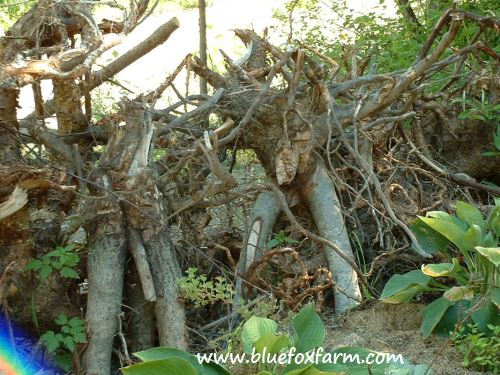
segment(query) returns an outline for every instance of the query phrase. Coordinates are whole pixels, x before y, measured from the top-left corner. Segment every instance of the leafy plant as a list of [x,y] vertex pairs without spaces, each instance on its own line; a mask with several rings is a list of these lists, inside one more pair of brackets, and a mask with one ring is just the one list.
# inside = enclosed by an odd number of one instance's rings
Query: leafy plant
[[373,374],[418,374],[423,369],[432,373],[426,366],[414,366],[405,361],[401,363],[393,363],[375,364],[369,368],[367,364],[354,361],[346,361],[342,363],[335,363],[326,359],[338,355],[344,355],[357,356],[366,358],[368,354],[381,354],[363,348],[355,347],[340,348],[323,354],[323,359],[314,364],[297,362],[298,356],[322,347],[326,334],[325,327],[313,304],[308,304],[302,308],[292,320],[292,336],[278,332],[278,324],[273,320],[254,316],[243,325],[241,337],[245,353],[259,354],[263,357],[268,354],[279,354],[285,356],[293,350],[292,361],[284,368],[279,368],[277,363],[271,369],[267,363],[261,363],[260,375],[272,375],[276,374],[289,375],[303,375],[354,374],[364,375]]
[[77,317],[74,317],[70,319],[64,314],[60,314],[55,321],[60,327],[59,332],[47,331],[40,337],[41,341],[42,341],[50,354],[55,354],[55,360],[65,371],[69,371],[71,363],[70,353],[74,352],[76,345],[86,343],[85,324],[83,320]]
[[493,136],[493,143],[496,149],[496,151],[488,151],[481,154],[485,156],[497,157],[495,156],[500,156],[500,124],[497,124],[497,126],[495,134]]
[[452,331],[458,322],[473,320],[482,332],[491,333],[490,324],[499,324],[500,288],[500,249],[499,245],[500,231],[500,198],[496,198],[494,207],[485,220],[477,208],[464,202],[456,202],[456,216],[440,211],[429,212],[426,217],[419,217],[410,227],[424,249],[431,254],[439,253],[448,261],[444,263],[423,265],[420,270],[413,270],[403,275],[397,274],[392,276],[385,286],[380,299],[388,303],[407,303],[418,293],[442,292],[442,296],[431,303],[424,309],[421,327],[421,333],[425,339],[435,330],[446,333]]
[[224,277],[220,276],[217,277],[213,280],[208,280],[206,275],[197,273],[199,269],[195,268],[189,268],[186,272],[186,276],[179,279],[178,284],[182,291],[183,291],[185,300],[191,302],[198,308],[211,304],[222,302],[228,303],[232,301],[233,296],[235,292],[232,285]]
[[[271,370],[265,362],[264,354],[278,354],[286,357],[293,345],[296,356],[298,352],[302,354],[323,346],[326,333],[324,325],[311,303],[301,309],[292,320],[292,337],[278,331],[278,325],[274,320],[254,316],[245,322],[241,330],[241,339],[245,353],[255,355],[256,353],[262,355],[258,361],[262,368],[258,375],[331,375],[348,373],[354,375],[380,375],[384,374],[407,375],[433,374],[427,366],[421,365],[414,366],[404,360],[403,363],[383,364],[374,364],[370,367],[362,360],[343,363],[328,362],[316,364],[309,364],[289,363],[284,369],[276,363]],[[200,363],[194,355],[178,349],[159,347],[134,354],[144,362],[120,369],[126,375],[150,375],[162,373],[176,375],[231,375],[228,371],[218,364],[212,363]],[[367,349],[354,347],[346,347],[329,352],[330,356],[344,354],[352,358],[357,356],[366,358],[370,354],[375,356],[381,354]]]
[[[500,117],[500,104],[490,104],[483,94],[483,97],[481,101],[474,99],[463,98],[455,99],[451,102],[456,103],[463,103],[464,109],[458,116],[458,119],[480,120],[483,121],[497,121]],[[481,155],[493,157],[500,156],[500,126],[498,123],[497,126],[496,131],[493,136],[493,143],[497,151],[487,151]],[[468,109],[465,109],[467,105]]]
[[204,363],[200,364],[197,357],[185,351],[179,349],[164,347],[157,347],[133,354],[144,362],[142,362],[120,369],[126,375],[148,375],[159,374],[182,375],[230,375],[230,373],[221,366],[214,363]]
[[44,282],[55,270],[59,273],[61,277],[66,278],[79,279],[80,277],[75,268],[78,264],[80,260],[79,255],[74,252],[75,244],[70,244],[64,247],[57,247],[53,250],[37,259],[32,261],[26,265],[25,269],[30,270],[39,271],[41,282]]
[[460,329],[452,334],[452,340],[454,345],[463,356],[463,366],[481,371],[489,371],[492,373],[499,373],[500,369],[500,363],[498,359],[498,353],[500,353],[500,326],[490,326],[492,333],[492,337],[486,337],[484,333],[480,332],[477,326],[470,324],[466,326],[461,326]]
[[288,244],[296,244],[300,242],[286,235],[284,230],[280,230],[279,233],[274,236],[274,238],[269,241],[267,246],[269,250],[270,249]]
[[[472,120],[490,121],[498,118],[500,114],[500,104],[494,104],[496,105],[489,104],[488,100],[484,96],[481,101],[475,99],[463,98],[459,98],[452,100],[452,103],[462,103],[464,106],[464,110],[456,118],[463,120],[467,119]],[[465,109],[466,105],[469,108]]]

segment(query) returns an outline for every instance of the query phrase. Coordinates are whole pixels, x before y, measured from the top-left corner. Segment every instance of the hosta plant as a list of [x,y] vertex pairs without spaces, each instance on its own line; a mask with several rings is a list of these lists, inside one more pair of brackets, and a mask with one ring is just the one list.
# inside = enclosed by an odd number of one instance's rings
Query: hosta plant
[[[406,360],[378,363],[367,365],[364,360],[370,355],[374,358],[386,354],[371,351],[367,349],[354,347],[347,347],[321,353],[332,356],[345,354],[347,358],[358,358],[358,360],[335,363],[299,363],[293,360],[282,363],[272,363],[266,362],[268,355],[277,357],[281,355],[285,358],[290,358],[288,355],[293,348],[294,358],[321,347],[324,342],[326,332],[323,322],[311,303],[302,308],[292,321],[292,336],[279,332],[277,323],[271,319],[253,316],[245,322],[241,330],[241,339],[245,357],[239,357],[248,360],[260,354],[260,360],[256,361],[260,371],[257,375],[339,375],[343,374],[356,375],[381,375],[385,374],[402,375],[431,375],[432,371],[425,365],[412,365]],[[173,348],[159,347],[134,354],[143,362],[120,369],[126,375],[156,375],[160,374],[179,375],[231,375],[228,371],[217,363],[206,363],[200,364],[197,357],[187,352]],[[226,356],[222,355],[216,355],[219,359]]]
[[411,301],[417,294],[439,292],[443,294],[424,309],[420,331],[425,339],[434,331],[448,333],[454,330],[457,323],[474,322],[482,332],[489,334],[492,330],[487,326],[500,324],[499,312],[500,300],[500,198],[496,198],[494,206],[485,219],[477,208],[465,202],[456,202],[456,216],[440,211],[429,212],[425,217],[420,217],[412,223],[411,228],[424,249],[431,254],[439,253],[447,262],[423,265],[420,270],[414,270],[402,275],[398,274],[392,276],[385,286],[380,299],[388,303],[405,303]]

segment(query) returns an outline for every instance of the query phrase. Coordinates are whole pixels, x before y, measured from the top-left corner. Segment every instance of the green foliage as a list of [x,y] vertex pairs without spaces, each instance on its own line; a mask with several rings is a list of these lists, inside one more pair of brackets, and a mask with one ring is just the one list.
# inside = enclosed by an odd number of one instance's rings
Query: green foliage
[[500,117],[500,104],[490,104],[483,93],[482,100],[480,101],[473,98],[472,99],[466,98],[458,98],[451,101],[454,103],[461,103],[464,109],[458,116],[457,118],[463,120],[497,121],[497,126],[496,131],[493,136],[493,144],[497,151],[490,151],[482,153],[484,156],[495,157],[500,156],[500,124],[498,124]]
[[185,351],[173,348],[161,347],[148,349],[148,350],[133,354],[144,362],[139,363],[120,369],[125,375],[155,375],[159,374],[184,375],[230,375],[230,373],[221,366],[214,363],[206,363],[200,364],[195,356]]
[[[279,333],[277,323],[269,319],[254,316],[244,324],[241,336],[244,348],[246,353],[273,354],[289,352],[293,346],[295,353],[306,353],[312,350],[322,347],[326,334],[325,327],[313,304],[307,304],[299,311],[292,320],[293,337],[289,337],[283,333]],[[390,364],[374,365],[369,370],[366,364],[359,364],[354,362],[336,363],[318,361],[316,364],[307,364],[295,363],[292,358],[292,362],[282,370],[275,365],[272,369],[263,362],[259,375],[274,374],[292,375],[299,374],[321,375],[334,374],[344,374],[344,373],[365,375],[372,374],[417,374],[420,367],[411,365],[406,361],[402,364]],[[367,349],[354,347],[348,347],[335,350],[328,353],[332,355],[342,353],[354,355],[359,355],[361,359],[370,353],[376,353]]]
[[435,330],[449,332],[453,330],[456,324],[463,320],[472,320],[484,333],[492,333],[489,324],[499,324],[498,308],[500,303],[500,199],[496,198],[494,207],[486,218],[472,205],[459,201],[456,205],[456,217],[441,211],[429,212],[426,217],[420,217],[412,224],[411,229],[425,250],[431,254],[440,253],[449,262],[423,265],[420,270],[414,270],[403,275],[397,274],[392,276],[385,286],[380,299],[388,303],[407,303],[418,293],[443,292],[442,296],[424,308],[421,329],[421,333],[425,339]]
[[496,157],[500,156],[500,124],[497,124],[497,126],[495,134],[493,136],[493,143],[496,149],[496,151],[489,151],[482,153],[482,155],[492,157]]
[[57,364],[61,366],[65,371],[69,371],[71,364],[71,358],[70,353],[74,352],[77,344],[82,344],[86,343],[85,324],[83,320],[77,317],[74,317],[70,319],[64,314],[60,314],[55,321],[60,327],[60,329],[57,333],[51,330],[44,333],[40,338],[47,349],[49,353],[53,354]]
[[459,114],[457,118],[463,120],[467,119],[472,120],[491,121],[499,118],[500,114],[500,104],[491,105],[487,100],[484,96],[481,102],[476,99],[462,98],[457,98],[452,101],[452,103],[459,103],[463,104],[465,109]]
[[500,369],[500,362],[498,358],[500,351],[500,326],[489,326],[493,334],[488,338],[484,333],[479,331],[477,325],[470,324],[462,327],[452,334],[452,340],[454,345],[463,356],[463,366],[481,371],[488,371],[492,373],[499,373]]
[[36,0],[26,0],[22,1],[18,0],[0,0],[0,28],[9,29],[14,23],[14,22],[30,9],[36,2]]
[[[271,319],[253,316],[241,328],[241,337],[245,353],[250,354],[281,354],[285,355],[293,346],[297,353],[304,353],[323,345],[326,332],[324,325],[312,304],[308,304],[302,308],[292,321],[293,337],[278,332],[278,324]],[[144,362],[120,369],[126,375],[154,375],[162,373],[175,374],[210,375],[230,375],[230,373],[221,366],[214,363],[199,363],[198,358],[191,354],[181,350],[172,348],[158,347],[134,354]],[[358,375],[386,374],[405,375],[433,374],[427,366],[420,365],[414,366],[404,360],[403,363],[375,364],[369,368],[365,363],[359,362],[331,363],[307,364],[292,363],[282,369],[276,365],[270,369],[263,359],[259,364],[261,370],[258,375],[274,375],[278,374],[289,375],[331,375],[348,373]],[[364,348],[348,347],[335,350],[329,354],[333,355],[343,353],[352,357],[358,355],[361,359],[370,354],[374,355],[381,354]]]
[[25,266],[26,270],[31,270],[38,271],[40,275],[40,279],[42,283],[56,270],[62,278],[80,279],[79,273],[75,269],[80,260],[79,255],[74,252],[75,244],[70,244],[64,247],[59,246],[48,253],[43,255],[39,258],[32,261]]
[[300,242],[286,235],[284,230],[280,230],[279,233],[274,236],[274,238],[269,241],[267,245],[268,249],[270,249],[288,244],[296,244]]
[[227,303],[231,303],[234,293],[235,293],[233,287],[224,277],[220,276],[217,277],[213,280],[208,280],[206,275],[198,274],[198,268],[189,268],[186,272],[186,276],[179,279],[178,284],[182,291],[183,291],[185,300],[194,304],[198,308],[213,304],[222,302]]

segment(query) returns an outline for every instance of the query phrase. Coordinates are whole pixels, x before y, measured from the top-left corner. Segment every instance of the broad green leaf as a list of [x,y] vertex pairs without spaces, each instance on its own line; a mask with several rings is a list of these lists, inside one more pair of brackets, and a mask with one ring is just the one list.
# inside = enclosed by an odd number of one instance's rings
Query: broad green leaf
[[500,288],[496,287],[495,286],[492,290],[491,295],[491,299],[494,304],[500,309]]
[[68,267],[63,267],[60,272],[61,276],[65,278],[79,279],[80,277],[78,273],[73,269]]
[[413,296],[419,292],[427,290],[428,284],[432,279],[430,276],[426,275],[420,270],[414,270],[404,274],[396,274],[392,276],[386,284],[383,290],[380,298],[383,302],[390,303],[404,303],[410,301]]
[[73,352],[75,349],[75,342],[73,338],[74,337],[68,336],[66,338],[65,336],[64,343],[65,347],[71,352]]
[[167,347],[155,347],[139,352],[133,354],[145,362],[161,360],[173,358],[180,358],[189,362],[196,370],[199,375],[229,375],[229,373],[221,366],[214,363],[206,363],[200,364],[197,358],[192,354],[179,349]]
[[70,325],[72,327],[83,327],[84,325],[84,321],[81,319],[77,317],[73,317],[68,321],[68,325]]
[[45,344],[46,347],[49,353],[53,353],[59,346],[60,345],[59,341],[56,337],[55,333],[52,331],[46,331],[40,338]]
[[452,304],[451,302],[444,298],[438,298],[430,304],[426,306],[423,312],[422,321],[420,329],[422,335],[424,339],[430,336],[430,335],[445,313],[446,311]]
[[498,242],[493,236],[492,232],[490,231],[488,231],[486,235],[483,237],[481,245],[483,247],[497,247],[499,243]]
[[73,251],[76,246],[76,244],[74,243],[70,243],[72,244],[68,244],[65,248],[65,251],[69,252]]
[[158,375],[162,374],[175,375],[198,375],[198,373],[191,363],[181,358],[170,358],[168,359],[158,360],[140,363],[123,368],[120,370],[126,375]]
[[447,238],[443,236],[434,230],[418,218],[412,222],[409,227],[417,239],[421,247],[429,254],[434,254],[437,252],[445,252],[450,242]]
[[447,213],[443,211],[431,211],[426,214],[426,218],[431,218],[438,219],[442,221],[453,223],[458,226],[465,230],[469,227],[466,223],[457,217],[453,215]]
[[474,308],[471,315],[473,322],[477,324],[480,331],[488,334],[492,331],[487,325],[500,325],[500,315],[498,307],[494,303],[487,301],[488,302],[479,308]]
[[439,218],[425,217],[420,217],[421,220],[433,229],[445,237],[458,247],[460,250],[464,250],[463,241],[463,237],[467,229],[462,226],[457,224],[456,222],[443,220]]
[[260,317],[252,316],[243,326],[241,337],[243,345],[244,351],[247,353],[251,353],[252,349],[257,341],[263,336],[270,334],[275,334],[277,330],[277,323],[270,319]]
[[256,375],[273,375],[271,372],[267,371],[261,371]]
[[42,262],[41,260],[37,259],[34,260],[28,263],[25,267],[26,270],[37,270],[41,268],[43,263]]
[[497,267],[499,267],[500,265],[500,247],[489,247],[489,248],[477,246],[475,248],[480,254],[486,258]]
[[52,272],[53,268],[49,265],[44,264],[44,265],[41,266],[40,273],[40,278],[42,282],[46,280],[50,275]]
[[484,226],[484,221],[483,217],[481,213],[477,208],[472,205],[462,201],[458,201],[456,204],[456,213],[459,218],[463,221],[469,224],[470,226],[475,225]]
[[382,300],[382,302],[395,304],[406,303],[410,302],[416,294],[427,291],[429,289],[421,285],[415,284],[393,295]]
[[66,315],[64,314],[60,314],[55,320],[55,322],[59,325],[64,325],[68,323],[68,319]]
[[497,235],[500,235],[500,207],[498,203],[500,199],[496,200],[495,201],[495,206],[490,212],[486,221],[486,227],[487,229],[491,229],[495,231]]
[[78,333],[74,333],[74,335],[73,336],[76,343],[87,343],[87,341],[86,336],[84,332],[80,332]]
[[462,299],[452,304],[444,314],[439,322],[434,329],[433,332],[437,334],[438,333],[442,335],[447,336],[455,329],[457,323],[460,322],[466,325],[470,322],[470,307],[474,304],[474,300],[468,300]]
[[476,246],[481,245],[482,237],[482,232],[481,228],[477,225],[472,225],[465,233],[463,237],[463,246],[465,250],[471,250]]
[[316,311],[314,306],[312,303],[305,305],[293,319],[292,324],[294,332],[294,345],[298,352],[306,352],[322,345],[325,338],[325,327],[320,317]]
[[55,248],[57,249],[51,251],[47,253],[46,253],[44,257],[48,258],[52,257],[56,257],[60,256],[61,252],[60,247]]
[[451,263],[444,263],[423,265],[421,268],[422,272],[427,275],[433,277],[451,277],[464,284],[468,282],[467,274],[463,267],[459,264],[457,259],[453,258]]
[[201,375],[231,375],[230,372],[225,369],[225,368],[218,364],[212,362],[210,363],[204,363],[200,366],[202,366],[202,371],[198,374]]
[[272,354],[279,353],[282,349],[287,348],[290,344],[289,338],[285,335],[279,335],[269,334],[261,337],[255,344],[256,352],[260,353],[264,353],[264,348],[267,354],[268,353]]
[[443,293],[443,298],[445,298],[449,301],[451,302],[455,302],[463,299],[470,300],[474,297],[474,293],[473,290],[465,286],[454,286]]

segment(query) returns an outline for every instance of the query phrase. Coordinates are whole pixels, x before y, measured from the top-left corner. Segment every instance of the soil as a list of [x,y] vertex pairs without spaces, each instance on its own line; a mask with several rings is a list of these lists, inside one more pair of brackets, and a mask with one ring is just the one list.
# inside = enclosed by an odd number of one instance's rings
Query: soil
[[326,349],[342,346],[361,346],[372,350],[400,354],[415,364],[423,363],[431,366],[434,375],[481,375],[486,373],[469,370],[461,365],[462,357],[451,344],[450,338],[433,335],[428,339],[424,341],[421,336],[419,330],[424,304],[407,304],[395,305],[378,302],[350,312],[338,318],[322,316],[327,329],[328,335],[325,345]]

